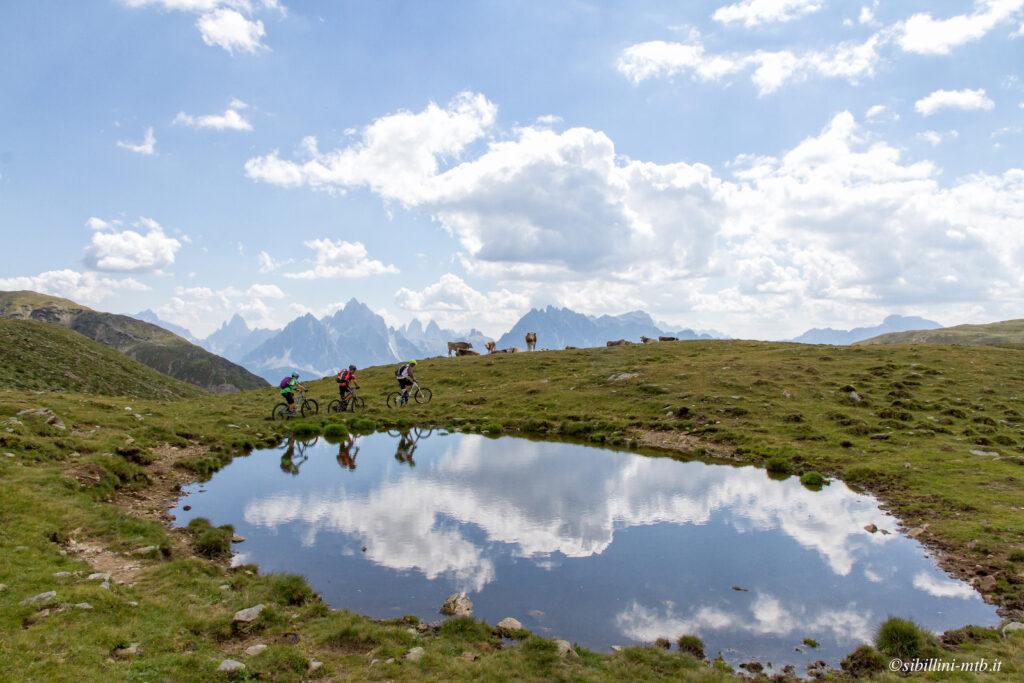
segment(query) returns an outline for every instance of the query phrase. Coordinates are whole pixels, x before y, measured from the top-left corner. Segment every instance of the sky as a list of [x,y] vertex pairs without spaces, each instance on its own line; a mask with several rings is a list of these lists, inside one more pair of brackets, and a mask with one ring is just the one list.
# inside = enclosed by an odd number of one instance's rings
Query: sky
[[921,315],[947,325],[1024,318],[1024,0],[909,0],[541,1],[81,0],[71,3],[7,0],[0,4],[0,229],[5,249],[0,290],[33,289],[107,311],[132,313],[147,309],[204,337],[237,312],[252,326],[279,327],[307,312],[322,318],[356,297],[396,326],[417,319],[498,337],[532,308],[551,305],[596,315],[642,310],[673,328],[713,329],[733,337],[786,340],[812,327],[848,328],[877,324],[888,314]]

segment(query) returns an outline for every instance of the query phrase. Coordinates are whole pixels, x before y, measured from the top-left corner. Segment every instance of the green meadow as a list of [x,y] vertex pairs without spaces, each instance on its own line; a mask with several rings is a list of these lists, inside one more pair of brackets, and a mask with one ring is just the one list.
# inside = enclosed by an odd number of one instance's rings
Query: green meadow
[[[326,416],[326,403],[338,393],[332,379],[302,380],[322,407],[317,418],[271,421],[270,413],[280,394],[273,388],[223,395],[201,393],[91,344],[76,349],[68,331],[5,323],[0,401],[0,680],[116,680],[728,680],[750,674],[704,658],[694,634],[665,634],[679,640],[605,654],[582,650],[560,651],[555,641],[515,631],[511,647],[494,626],[467,617],[420,625],[414,617],[383,624],[322,603],[300,577],[261,574],[258,567],[228,565],[231,529],[200,523],[174,530],[164,514],[178,486],[209,476],[232,459],[290,436],[423,426],[486,434],[570,439],[680,458],[724,458],[813,482],[835,477],[881,498],[948,571],[973,584],[1010,620],[1022,621],[1024,595],[1024,351],[990,346],[887,345],[832,347],[744,341],[700,341],[422,360],[415,371],[421,384],[433,390],[432,403],[388,410],[384,396],[396,387],[392,367],[367,368],[358,374],[367,409],[362,415]],[[881,669],[895,654],[1002,661],[999,674],[955,674],[955,680],[1011,680],[1024,676],[1024,633],[965,626],[940,639],[894,621],[826,678],[898,678]],[[259,604],[266,606],[252,622],[233,622],[235,612]],[[232,673],[216,670],[224,659],[240,660],[246,668]],[[245,654],[255,644],[268,645],[261,653]]]

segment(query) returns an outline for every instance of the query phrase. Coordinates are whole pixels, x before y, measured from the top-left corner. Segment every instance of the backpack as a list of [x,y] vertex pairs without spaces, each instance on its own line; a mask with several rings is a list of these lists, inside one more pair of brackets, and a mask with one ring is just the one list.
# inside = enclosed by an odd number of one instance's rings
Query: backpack
[[401,378],[405,376],[405,372],[408,367],[408,364],[403,364],[395,371],[395,375],[397,378]]
[[292,379],[290,375],[282,380],[279,386],[282,389],[287,388],[290,384]]
[[338,384],[349,382],[352,378],[352,373],[347,368],[338,373],[337,380]]

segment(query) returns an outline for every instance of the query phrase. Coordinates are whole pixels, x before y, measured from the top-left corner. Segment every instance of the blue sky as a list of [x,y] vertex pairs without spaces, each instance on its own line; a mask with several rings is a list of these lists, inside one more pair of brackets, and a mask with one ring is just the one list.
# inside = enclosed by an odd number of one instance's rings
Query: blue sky
[[1024,0],[929,1],[743,0],[712,2],[319,2],[279,0],[85,0],[68,4],[14,0],[0,6],[0,226],[8,254],[0,275],[0,289],[36,289],[116,313],[149,309],[203,337],[237,311],[252,325],[278,327],[306,311],[322,317],[355,296],[396,325],[417,318],[498,336],[533,306],[557,305],[596,315],[642,309],[677,327],[713,328],[736,337],[787,339],[811,327],[872,325],[889,313],[924,315],[947,325],[1024,317],[1024,74]]

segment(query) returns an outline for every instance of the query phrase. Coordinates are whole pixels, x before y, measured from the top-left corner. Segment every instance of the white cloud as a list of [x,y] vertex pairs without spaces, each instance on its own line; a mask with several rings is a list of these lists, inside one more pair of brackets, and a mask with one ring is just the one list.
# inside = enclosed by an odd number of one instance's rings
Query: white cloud
[[884,105],[874,105],[868,109],[865,115],[865,119],[869,121],[896,121],[900,119],[899,114],[893,111],[888,107]]
[[54,271],[48,271],[35,276],[23,276],[0,278],[0,290],[29,290],[70,299],[76,302],[87,303],[95,303],[122,290],[135,291],[147,291],[149,287],[131,278],[115,279],[102,277],[90,272],[83,273],[66,269]]
[[232,54],[237,50],[251,53],[262,47],[261,40],[265,33],[263,22],[259,20],[249,20],[237,10],[220,8],[200,16],[196,23],[202,36],[203,41],[209,46],[220,46]]
[[973,14],[963,14],[945,19],[936,19],[926,13],[915,14],[909,19],[896,25],[897,41],[905,51],[923,54],[948,54],[954,48],[982,37],[1001,23],[1018,18],[1020,9],[1024,6],[1024,0],[976,0]]
[[297,279],[346,278],[358,278],[372,275],[398,273],[398,269],[392,265],[385,266],[381,261],[369,259],[364,245],[360,242],[335,241],[327,238],[303,242],[306,246],[316,251],[316,255],[313,269],[295,273],[286,273],[285,277]]
[[110,227],[110,224],[105,221],[96,217],[90,217],[86,222],[87,227],[93,230],[100,230],[105,229]]
[[155,143],[156,141],[154,136],[153,127],[149,127],[146,131],[144,141],[140,144],[135,144],[123,141],[117,141],[117,146],[141,154],[150,155],[154,154]]
[[144,235],[132,230],[117,232],[96,231],[91,237],[91,246],[87,248],[85,261],[90,269],[111,272],[130,272],[141,273],[158,271],[174,262],[175,254],[181,245],[179,241],[165,235],[161,226],[151,219],[141,218],[137,225],[147,227],[149,231]]
[[825,0],[741,0],[740,2],[717,9],[712,16],[713,20],[723,23],[740,22],[747,27],[751,27],[770,22],[786,22],[821,10]]
[[257,298],[265,298],[280,299],[285,298],[285,294],[277,285],[269,284],[254,284],[245,291],[246,296]]
[[853,83],[874,75],[876,65],[880,58],[878,51],[887,38],[882,34],[876,34],[861,43],[851,42],[840,43],[825,51],[810,51],[798,54],[790,51],[757,51],[747,54],[707,54],[697,31],[692,31],[687,43],[652,41],[632,45],[623,50],[617,63],[618,70],[635,84],[656,77],[664,78],[689,73],[697,80],[705,82],[717,82],[740,72],[750,72],[752,82],[758,86],[760,96],[770,94],[789,82],[801,82],[812,76],[841,78]]
[[[186,125],[199,128],[210,128],[218,130],[228,129],[233,130],[252,130],[252,125],[242,116],[237,112],[236,101],[232,101],[232,106],[221,115],[205,115],[196,117],[179,112],[172,123]],[[237,102],[243,106],[241,108],[245,107],[245,103]]]
[[425,314],[446,327],[459,327],[471,324],[476,326],[503,325],[522,316],[530,308],[530,297],[523,293],[512,292],[506,289],[482,293],[474,289],[458,276],[448,273],[441,276],[437,283],[428,286],[420,291],[413,291],[403,287],[395,293],[396,304],[403,309],[415,313]]
[[967,89],[959,91],[938,90],[919,100],[915,104],[915,110],[923,116],[930,116],[940,109],[949,108],[968,110],[992,110],[995,105],[993,101],[987,97],[984,89],[972,90]]
[[294,261],[293,259],[279,260],[273,258],[266,251],[261,251],[258,256],[259,270],[260,273],[267,273],[275,271],[282,267],[291,263]]
[[958,137],[958,132],[955,130],[951,130],[944,133],[932,130],[928,130],[917,134],[917,138],[930,144],[933,146],[937,146],[947,139],[954,139]]

